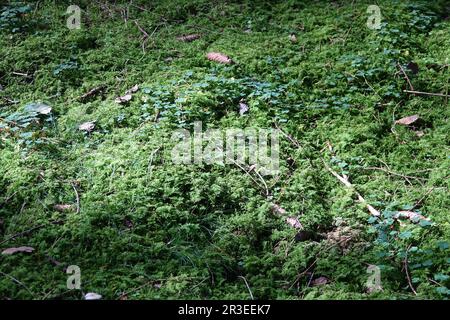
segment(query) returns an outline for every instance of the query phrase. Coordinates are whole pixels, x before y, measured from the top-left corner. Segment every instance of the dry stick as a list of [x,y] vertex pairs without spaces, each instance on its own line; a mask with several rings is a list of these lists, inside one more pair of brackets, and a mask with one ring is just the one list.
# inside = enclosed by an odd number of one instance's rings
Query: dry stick
[[416,208],[421,205],[422,202],[433,192],[436,187],[432,186],[434,187],[432,187],[426,192],[424,196],[417,201],[411,209],[412,210]]
[[254,301],[254,297],[247,281],[245,277],[241,276],[238,277],[243,279],[248,290],[252,301],[253,299]]
[[[228,157],[225,152],[225,157],[231,161],[242,170],[255,182],[258,187],[262,188],[260,184],[250,173],[251,172],[247,170],[241,165],[232,158]],[[258,173],[256,169],[255,172],[259,177],[263,183],[266,195],[267,197],[270,194],[266,183],[265,181],[259,173]],[[222,152],[224,152],[223,149],[219,148],[218,149]]]
[[63,222],[63,220],[56,220],[48,223],[43,224],[35,226],[29,229],[15,234],[0,242],[0,245],[2,245],[7,242],[16,238],[30,233],[34,231],[42,228],[49,225],[49,223],[52,224],[57,224]]
[[449,96],[450,95],[438,93],[431,93],[418,91],[408,90],[403,90],[403,92],[408,93],[421,95],[434,96],[444,97],[448,98]]
[[414,91],[414,88],[408,76],[401,65],[402,64],[397,63],[397,64],[399,67],[404,76],[404,77],[408,83],[411,90]]
[[[360,193],[355,190],[354,192],[355,192],[358,198],[358,202],[359,202],[365,205],[373,216],[380,216],[380,212],[372,206],[369,204],[367,202],[361,195]],[[348,180],[348,179],[341,176],[329,167],[323,159],[323,162],[327,170],[331,172],[336,178],[348,188],[352,188],[354,187]]]
[[377,170],[385,172],[389,174],[405,178],[406,179],[424,180],[428,180],[427,179],[413,176],[405,175],[398,173],[392,171],[384,168],[376,167],[366,167],[362,169],[369,170]]
[[406,250],[405,255],[404,262],[404,266],[407,279],[408,283],[409,286],[414,294],[417,295],[417,293],[412,284],[408,269],[408,262],[407,258],[408,252],[411,246],[411,243]]
[[0,241],[0,245],[2,245],[7,242],[16,238],[24,235],[29,233],[33,231],[44,227],[48,225],[49,224],[40,224],[42,225],[35,226],[29,229],[19,233],[13,235],[9,237],[1,242]]
[[12,72],[13,75],[21,76],[27,78],[31,77],[27,74],[25,73],[16,72]]
[[144,54],[145,52],[145,48],[146,44],[149,39],[150,36],[149,35],[139,24],[137,20],[134,20],[135,23],[141,33],[143,33],[143,40],[142,47]]
[[6,277],[7,277],[24,288],[33,296],[34,299],[35,295],[27,286],[17,279],[8,274],[4,273],[5,272],[0,271],[0,275],[1,274]]
[[299,142],[291,136],[283,131],[278,125],[275,121],[275,126],[289,141],[296,146],[296,147],[301,148],[301,146]]
[[77,214],[80,213],[80,199],[79,194],[74,183],[72,182],[71,184],[73,189],[75,192],[76,198],[77,210],[76,212]]
[[90,90],[89,91],[78,98],[80,100],[84,100],[89,97],[94,95],[101,91],[105,88],[105,85],[101,85],[99,86],[94,88]]

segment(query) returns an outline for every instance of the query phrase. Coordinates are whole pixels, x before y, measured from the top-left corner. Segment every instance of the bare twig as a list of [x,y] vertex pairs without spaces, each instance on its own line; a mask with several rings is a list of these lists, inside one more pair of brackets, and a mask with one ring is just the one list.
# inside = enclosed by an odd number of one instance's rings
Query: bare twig
[[89,97],[95,95],[101,91],[105,88],[105,85],[101,85],[99,86],[94,88],[90,90],[86,93],[79,97],[79,100],[83,101],[84,100]]
[[450,95],[438,93],[431,93],[418,91],[408,90],[403,90],[403,92],[408,93],[421,95],[434,96],[444,97],[448,98],[449,96]]
[[392,175],[402,177],[406,179],[424,180],[428,180],[427,179],[413,176],[406,175],[395,172],[388,169],[383,168],[379,167],[365,167],[364,170],[377,170],[385,172]]
[[[247,170],[240,164],[232,158],[230,157],[225,153],[225,157],[235,164],[237,166],[243,171],[254,181],[257,186],[264,189],[265,191],[265,195],[268,196],[269,196],[270,193],[268,189],[267,185],[265,181],[262,177],[257,171],[258,170],[254,170],[264,185],[262,187],[261,184],[249,173],[253,170]],[[224,153],[223,149],[219,148],[217,149],[223,153]]]
[[77,210],[76,212],[77,214],[80,213],[80,199],[79,194],[74,183],[72,182],[71,184],[76,196],[76,200]]
[[411,209],[412,210],[416,208],[421,205],[424,200],[433,192],[436,187],[432,186],[434,187],[432,187],[426,192],[424,196],[417,201]]
[[414,91],[414,88],[408,76],[405,71],[401,65],[402,64],[397,63],[397,64],[405,78],[410,88],[410,90]]
[[0,275],[1,274],[6,277],[10,279],[24,288],[34,297],[35,297],[35,294],[23,283],[17,279],[8,274],[4,273],[5,272],[0,271]]
[[31,78],[31,76],[27,75],[29,74],[18,72],[12,72],[13,75],[20,76],[27,78]]
[[294,145],[298,148],[301,148],[301,146],[299,142],[290,135],[286,133],[279,127],[277,123],[275,123],[275,126],[282,134],[284,136]]
[[139,30],[143,35],[143,39],[142,46],[143,51],[145,54],[146,44],[148,41],[150,36],[149,35],[139,24],[137,20],[134,20],[135,23]]
[[48,223],[38,225],[26,230],[15,234],[10,236],[6,239],[1,242],[0,241],[0,245],[2,245],[18,237],[20,237],[30,233],[34,231],[42,228],[49,225],[50,224],[57,224],[63,222],[63,220],[54,220],[56,221],[51,221]]
[[245,277],[241,276],[238,277],[242,279],[243,279],[248,290],[252,301],[253,299],[254,301],[254,297],[250,287]]
[[412,291],[416,296],[417,294],[417,293],[412,284],[412,283],[408,269],[408,252],[411,246],[412,245],[409,245],[405,252],[404,265],[404,267],[408,283],[409,286]]

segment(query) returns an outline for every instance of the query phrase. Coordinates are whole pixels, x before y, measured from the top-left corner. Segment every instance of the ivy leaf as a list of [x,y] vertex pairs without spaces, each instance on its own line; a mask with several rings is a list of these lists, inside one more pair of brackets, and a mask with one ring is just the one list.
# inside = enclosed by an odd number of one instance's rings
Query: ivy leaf
[[439,281],[445,281],[450,278],[449,277],[448,275],[440,274],[435,274],[434,276],[434,280]]
[[449,248],[449,243],[446,241],[439,241],[438,240],[437,245],[440,248],[438,249],[445,250]]
[[432,225],[432,223],[430,221],[426,220],[421,220],[419,223],[420,226],[423,227],[427,227]]
[[401,232],[399,235],[399,238],[403,239],[407,239],[411,237],[412,235],[413,234],[409,231],[403,231],[405,232]]

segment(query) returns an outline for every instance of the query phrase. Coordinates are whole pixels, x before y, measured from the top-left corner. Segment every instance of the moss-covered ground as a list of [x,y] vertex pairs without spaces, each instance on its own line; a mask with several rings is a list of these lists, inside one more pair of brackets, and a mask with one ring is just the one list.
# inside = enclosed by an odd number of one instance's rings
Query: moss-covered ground
[[[0,250],[23,246],[35,248],[32,253],[0,254],[0,299],[81,299],[86,292],[97,292],[107,299],[249,299],[251,295],[259,299],[447,299],[450,291],[449,154],[449,82],[450,32],[449,9],[447,1],[376,1],[382,14],[380,30],[367,27],[369,1],[109,1],[81,1],[81,30],[66,28],[68,1],[31,1],[27,4],[1,0],[0,30]],[[169,158],[173,131],[180,128],[191,129],[195,120],[210,128],[281,128],[280,174],[262,177],[233,165],[174,165]],[[81,290],[69,290],[66,285],[68,265],[78,265],[81,270]],[[225,53],[237,63],[230,65],[210,61],[204,56],[211,51]],[[137,84],[139,88],[128,103],[117,103],[115,99]],[[379,271],[382,290],[369,290],[367,283]],[[372,218],[364,203],[358,203],[357,192],[382,215]],[[409,126],[395,124],[396,119],[416,115],[421,118]],[[81,124],[95,120],[95,129],[89,133],[78,130]],[[178,36],[200,33],[201,37],[193,42],[179,41]],[[354,187],[348,189],[327,168],[347,178]],[[285,222],[287,216],[299,218],[303,231]],[[405,73],[415,91],[442,94],[438,96],[404,93],[410,89]],[[241,116],[238,109],[241,98],[250,110]],[[397,212],[405,210],[416,217],[400,219]],[[40,102],[52,108],[48,109],[35,109]]]

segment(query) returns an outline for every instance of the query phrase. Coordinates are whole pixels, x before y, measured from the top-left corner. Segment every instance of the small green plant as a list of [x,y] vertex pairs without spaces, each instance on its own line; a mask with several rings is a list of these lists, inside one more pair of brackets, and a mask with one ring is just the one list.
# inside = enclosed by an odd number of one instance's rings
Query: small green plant
[[45,143],[46,131],[48,130],[48,126],[54,122],[51,112],[52,109],[47,105],[42,103],[30,103],[25,106],[23,110],[7,115],[0,114],[0,132],[4,134],[7,137],[16,139],[18,144],[23,145],[27,148],[30,148]]
[[[410,282],[404,289],[411,290],[415,290],[414,287],[423,286],[433,287],[437,294],[443,296],[450,296],[450,291],[448,288],[449,271],[446,262],[449,245],[448,241],[444,240],[436,241],[435,247],[420,248],[421,238],[432,228],[433,224],[429,219],[425,219],[420,211],[400,211],[389,209],[385,209],[380,217],[371,217],[368,221],[371,226],[371,232],[376,234],[375,247],[378,251],[379,263],[381,265],[389,264],[400,274],[405,272]],[[401,214],[407,212],[409,222],[400,220]]]

